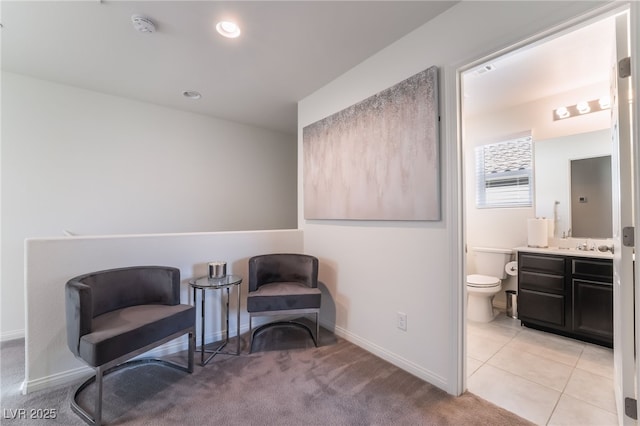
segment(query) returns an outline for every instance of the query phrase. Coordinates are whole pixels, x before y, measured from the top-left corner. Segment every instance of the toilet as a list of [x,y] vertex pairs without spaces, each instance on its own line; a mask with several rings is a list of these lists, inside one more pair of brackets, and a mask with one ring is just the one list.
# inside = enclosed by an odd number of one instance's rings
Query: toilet
[[502,290],[502,280],[507,276],[505,268],[506,264],[510,262],[513,252],[509,249],[479,247],[471,248],[475,253],[476,274],[468,275],[466,280],[467,296],[467,319],[477,322],[491,322],[495,317],[495,315],[492,303],[494,296]]

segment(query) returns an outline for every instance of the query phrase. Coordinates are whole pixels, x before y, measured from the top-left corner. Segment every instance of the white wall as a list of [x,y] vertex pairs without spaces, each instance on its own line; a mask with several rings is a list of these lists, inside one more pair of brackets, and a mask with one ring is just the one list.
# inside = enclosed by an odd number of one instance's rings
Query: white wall
[[[25,287],[27,299],[25,349],[25,379],[22,391],[29,392],[73,381],[89,375],[92,370],[75,358],[68,348],[66,339],[64,286],[69,279],[84,273],[106,269],[139,265],[164,265],[180,268],[182,282],[181,303],[190,303],[188,280],[195,277],[207,275],[207,263],[213,260],[223,260],[227,262],[227,273],[241,275],[245,279],[240,286],[241,296],[241,333],[247,330],[246,300],[249,257],[259,254],[278,252],[301,252],[303,247],[302,232],[298,230],[259,231],[172,234],[83,237],[64,237],[26,240],[26,272]],[[221,340],[226,325],[222,315],[220,292],[208,289],[206,296],[205,340],[209,342]],[[186,338],[168,343],[152,352],[160,355],[186,349]],[[237,309],[235,305],[236,297],[232,294],[230,304],[230,321],[231,337],[235,335]],[[196,320],[196,341],[200,344],[200,321]],[[199,303],[196,318],[200,318]],[[243,344],[240,349],[246,353],[246,348]]]
[[294,136],[52,83],[19,75],[2,72],[2,213],[1,338],[21,337],[24,328],[23,271],[24,239],[32,237],[61,236],[65,229],[80,235],[124,234],[296,228],[296,145]]
[[[320,272],[334,306],[323,307],[322,319],[325,324],[334,326],[337,333],[422,378],[454,394],[462,392],[464,379],[458,374],[464,342],[458,338],[463,301],[462,253],[457,252],[460,229],[458,175],[456,104],[456,68],[462,66],[508,46],[596,5],[588,2],[462,2],[328,84],[299,103],[298,141],[299,191],[298,201],[300,226],[304,231],[305,252],[322,257],[324,267]],[[442,192],[443,220],[438,222],[401,222],[309,221],[303,219],[302,158],[302,131],[303,127],[356,103],[432,65],[441,68],[442,158]],[[407,314],[408,331],[396,329],[396,314],[399,310]]]
[[[539,177],[550,176],[542,166],[548,161],[537,161],[539,145],[578,133],[591,132],[599,130],[606,134],[610,125],[610,110],[603,111],[560,121],[553,121],[551,111],[559,105],[575,104],[578,100],[598,98],[607,93],[609,84],[605,82],[577,90],[573,90],[532,102],[496,111],[488,111],[469,117],[465,117],[463,145],[464,154],[466,219],[467,241],[469,247],[479,246],[488,247],[513,248],[527,245],[527,219],[537,216],[553,217],[553,206],[549,205],[552,211],[536,209],[536,205],[548,205],[548,198],[535,199],[533,207],[489,209],[477,209],[475,203],[476,178],[475,173],[475,147],[489,143],[498,142],[513,135],[531,131],[534,143],[534,153],[536,158],[534,169],[536,185]],[[503,282],[503,291],[494,298],[494,305],[501,308],[506,308],[506,290],[517,290],[517,278],[509,276]],[[473,272],[475,267],[473,251],[469,251],[468,260],[469,272]],[[557,168],[560,157],[549,160],[548,166],[553,169]],[[584,157],[593,156],[595,151],[588,146],[584,146]],[[536,193],[556,196],[540,191],[536,186]],[[558,183],[555,188],[561,191],[562,184]]]

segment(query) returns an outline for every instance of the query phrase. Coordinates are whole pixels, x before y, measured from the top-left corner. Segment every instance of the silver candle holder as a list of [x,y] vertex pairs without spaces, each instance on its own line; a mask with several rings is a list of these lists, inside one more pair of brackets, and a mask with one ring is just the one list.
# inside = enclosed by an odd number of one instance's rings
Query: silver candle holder
[[227,275],[226,268],[227,264],[223,261],[216,261],[208,263],[208,274],[209,278],[222,278]]

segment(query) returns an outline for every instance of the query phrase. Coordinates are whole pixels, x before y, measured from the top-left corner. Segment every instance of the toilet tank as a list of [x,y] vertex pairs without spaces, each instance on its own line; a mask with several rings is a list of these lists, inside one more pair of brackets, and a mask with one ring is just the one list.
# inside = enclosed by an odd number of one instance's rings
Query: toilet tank
[[471,248],[475,254],[476,273],[478,274],[492,276],[502,279],[507,277],[505,266],[511,260],[513,252],[511,249],[480,247]]

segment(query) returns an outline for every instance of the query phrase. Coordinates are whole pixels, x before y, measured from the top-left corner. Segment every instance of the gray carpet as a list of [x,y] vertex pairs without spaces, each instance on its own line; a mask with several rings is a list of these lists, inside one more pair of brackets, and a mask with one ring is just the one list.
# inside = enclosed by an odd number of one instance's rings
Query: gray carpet
[[[116,425],[374,425],[531,425],[525,420],[469,393],[456,398],[348,342],[334,336],[326,330],[321,330],[320,346],[316,349],[306,333],[296,328],[270,328],[255,340],[254,353],[247,355],[245,335],[242,356],[217,356],[205,367],[199,366],[199,352],[194,373],[190,375],[176,370],[151,364],[121,370],[105,378],[103,419],[106,423]],[[0,344],[2,425],[81,425],[85,424],[70,410],[69,402],[77,385],[35,392],[25,396],[19,393],[19,386],[24,377],[24,340],[16,340]],[[15,419],[13,414],[24,408],[28,416],[31,409],[56,409],[56,420]],[[81,402],[91,406],[93,386],[84,391]]]

